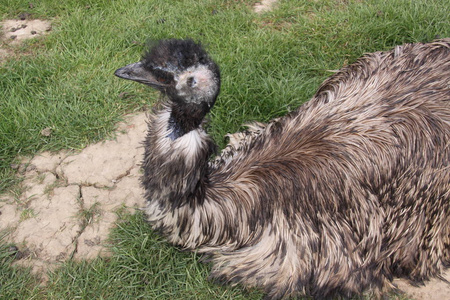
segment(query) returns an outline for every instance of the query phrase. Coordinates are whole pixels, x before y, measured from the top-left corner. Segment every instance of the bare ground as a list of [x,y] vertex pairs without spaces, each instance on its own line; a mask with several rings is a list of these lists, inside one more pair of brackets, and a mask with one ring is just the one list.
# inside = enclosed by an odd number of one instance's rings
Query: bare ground
[[[125,209],[131,211],[144,207],[144,201],[139,183],[140,171],[139,164],[143,154],[141,142],[144,138],[146,129],[145,114],[141,114],[128,116],[125,122],[119,125],[116,139],[91,145],[79,152],[41,153],[32,158],[24,159],[24,163],[16,167],[24,178],[21,193],[14,195],[0,195],[0,231],[6,232],[6,240],[17,245],[21,258],[16,263],[32,267],[35,272],[45,277],[46,271],[69,259],[89,259],[108,254],[106,245],[108,233],[118,220],[117,211]],[[435,278],[422,286],[415,287],[403,280],[397,279],[393,282],[412,299],[421,300],[439,300],[450,299],[450,270],[443,275],[447,282]],[[38,20],[8,20],[1,23],[4,31],[2,38],[4,44],[15,43],[21,40],[43,34],[51,30],[50,22]],[[255,12],[262,13],[271,9],[276,0],[264,0],[255,6]],[[8,50],[0,48],[0,61],[9,54]]]
[[0,23],[2,30],[0,37],[0,63],[6,59],[6,58],[14,55],[14,50],[9,46],[14,46],[27,39],[28,39],[44,35],[52,30],[51,23],[46,20],[41,20],[37,19],[31,20],[26,19],[22,20],[5,20]]
[[277,0],[262,0],[261,2],[257,2],[253,7],[254,12],[259,13],[263,13],[272,10],[274,5],[276,4]]
[[2,25],[4,33],[4,39],[15,43],[19,43],[24,40],[28,39],[32,37],[43,35],[47,32],[51,31],[51,25],[49,21],[36,19],[32,20],[25,19],[23,20],[6,20],[2,22]]
[[139,182],[140,170],[139,165],[143,155],[141,144],[146,130],[145,113],[128,117],[126,122],[119,125],[117,138],[88,146],[80,152],[62,152],[54,154],[46,152],[37,155],[31,159],[25,159],[21,165],[17,166],[23,174],[22,192],[17,195],[0,195],[0,229],[8,231],[7,240],[18,246],[22,257],[17,263],[33,267],[35,272],[43,274],[46,269],[68,259],[90,259],[102,254],[107,255],[106,244],[109,231],[118,219],[117,211],[125,209],[131,211],[145,206]]

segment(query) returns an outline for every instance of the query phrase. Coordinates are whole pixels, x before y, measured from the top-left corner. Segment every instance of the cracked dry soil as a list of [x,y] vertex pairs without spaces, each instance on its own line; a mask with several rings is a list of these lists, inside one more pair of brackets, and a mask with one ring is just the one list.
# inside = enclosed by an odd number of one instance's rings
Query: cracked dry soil
[[18,246],[21,259],[16,263],[33,267],[34,272],[44,275],[46,270],[68,259],[88,259],[107,254],[105,246],[109,231],[118,219],[117,211],[126,209],[132,212],[144,206],[144,201],[139,183],[140,171],[139,165],[143,155],[141,143],[144,138],[146,130],[145,113],[128,117],[126,122],[119,125],[119,133],[115,139],[91,145],[79,152],[62,152],[54,154],[44,152],[16,167],[23,169],[23,192],[16,196],[8,195],[0,196],[0,230],[7,232],[6,240]]

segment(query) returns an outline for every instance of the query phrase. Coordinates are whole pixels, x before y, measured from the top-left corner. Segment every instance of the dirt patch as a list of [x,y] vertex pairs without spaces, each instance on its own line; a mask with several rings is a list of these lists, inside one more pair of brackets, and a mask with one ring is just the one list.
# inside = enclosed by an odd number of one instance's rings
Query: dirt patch
[[3,39],[6,41],[10,41],[14,43],[18,43],[24,40],[42,35],[52,30],[51,23],[48,21],[36,19],[34,20],[6,20],[1,23],[3,30]]
[[262,0],[261,2],[257,2],[253,7],[254,11],[257,13],[262,13],[267,12],[273,9],[273,7],[277,1],[278,0]]
[[13,54],[13,50],[8,47],[8,45],[14,46],[19,44],[24,40],[40,36],[45,34],[51,31],[52,29],[51,23],[49,21],[36,19],[32,20],[23,19],[25,20],[7,20],[0,22],[2,29],[0,51],[0,62],[4,61],[5,59]]
[[119,132],[115,140],[111,140],[91,145],[78,153],[64,152],[53,154],[45,152],[25,161],[22,165],[14,167],[23,168],[23,192],[16,196],[7,195],[0,196],[0,230],[7,232],[6,240],[17,246],[20,259],[17,263],[33,267],[34,272],[44,275],[46,270],[68,259],[88,259],[108,254],[105,248],[109,231],[119,219],[116,211],[126,209],[132,212],[144,206],[144,201],[139,183],[140,171],[139,165],[143,155],[141,144],[146,132],[145,114],[129,116],[119,127]]
[[406,294],[408,298],[418,300],[439,300],[450,299],[450,270],[446,270],[448,271],[443,274],[444,281],[437,278],[434,278],[429,281],[424,284],[426,285],[415,286],[411,285],[408,281],[399,279],[395,279],[394,282],[398,287],[402,291]]

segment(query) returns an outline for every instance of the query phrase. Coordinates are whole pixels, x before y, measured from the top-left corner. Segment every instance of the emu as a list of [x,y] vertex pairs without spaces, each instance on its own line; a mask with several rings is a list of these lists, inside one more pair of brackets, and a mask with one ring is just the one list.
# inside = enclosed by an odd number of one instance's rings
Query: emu
[[146,213],[149,223],[172,243],[184,249],[196,249],[212,262],[211,278],[222,282],[262,288],[270,300],[306,294],[318,299],[339,295],[345,297],[371,292],[378,296],[393,288],[392,280],[395,275],[420,282],[441,274],[450,263],[450,39],[398,46],[390,51],[367,54],[325,80],[311,100],[287,115],[265,124],[251,123],[246,131],[232,135],[228,146],[213,160],[217,146],[203,128],[204,117],[214,105],[220,89],[220,73],[217,65],[199,44],[191,40],[163,40],[148,49],[140,61],[118,69],[114,75],[151,86],[162,93],[163,99],[149,116],[144,158],[142,182],[147,200]]

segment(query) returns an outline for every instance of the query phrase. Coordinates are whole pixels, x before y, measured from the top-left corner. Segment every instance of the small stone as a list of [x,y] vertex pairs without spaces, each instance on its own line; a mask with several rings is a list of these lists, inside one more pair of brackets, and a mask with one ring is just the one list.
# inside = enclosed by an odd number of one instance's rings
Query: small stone
[[10,254],[10,256],[16,256],[16,255],[19,251],[18,247],[17,247],[14,245],[8,247],[8,251]]
[[29,164],[26,169],[27,173],[28,172],[36,170],[36,165],[32,164]]
[[43,130],[41,130],[40,134],[43,136],[47,137],[51,136],[52,132],[52,128],[48,127],[44,128]]
[[14,245],[10,246],[9,246],[7,251],[8,251],[10,257],[11,257],[15,260],[20,260],[24,258],[29,257],[30,253],[28,249],[23,250],[25,251],[20,251],[18,247]]
[[33,35],[37,34],[37,32],[33,30],[29,33],[31,33]]
[[60,252],[56,257],[56,259],[55,257],[56,261],[64,261],[67,256],[67,253],[65,252]]
[[92,239],[84,239],[84,243],[88,246],[91,247],[99,245],[101,242],[100,238],[98,236]]
[[117,96],[121,99],[125,99],[130,97],[130,94],[126,92],[122,92]]
[[23,163],[21,164],[20,164],[18,168],[18,172],[21,174],[24,174],[25,173],[27,168],[26,166],[27,165]]
[[31,14],[26,12],[19,14],[19,16],[18,16],[20,20],[24,20],[28,18],[30,15],[31,17]]
[[29,249],[26,249],[22,251],[17,251],[17,253],[15,255],[15,260],[19,260],[30,257],[31,255],[31,253]]
[[14,40],[18,37],[15,35],[11,35],[10,38],[12,40]]

